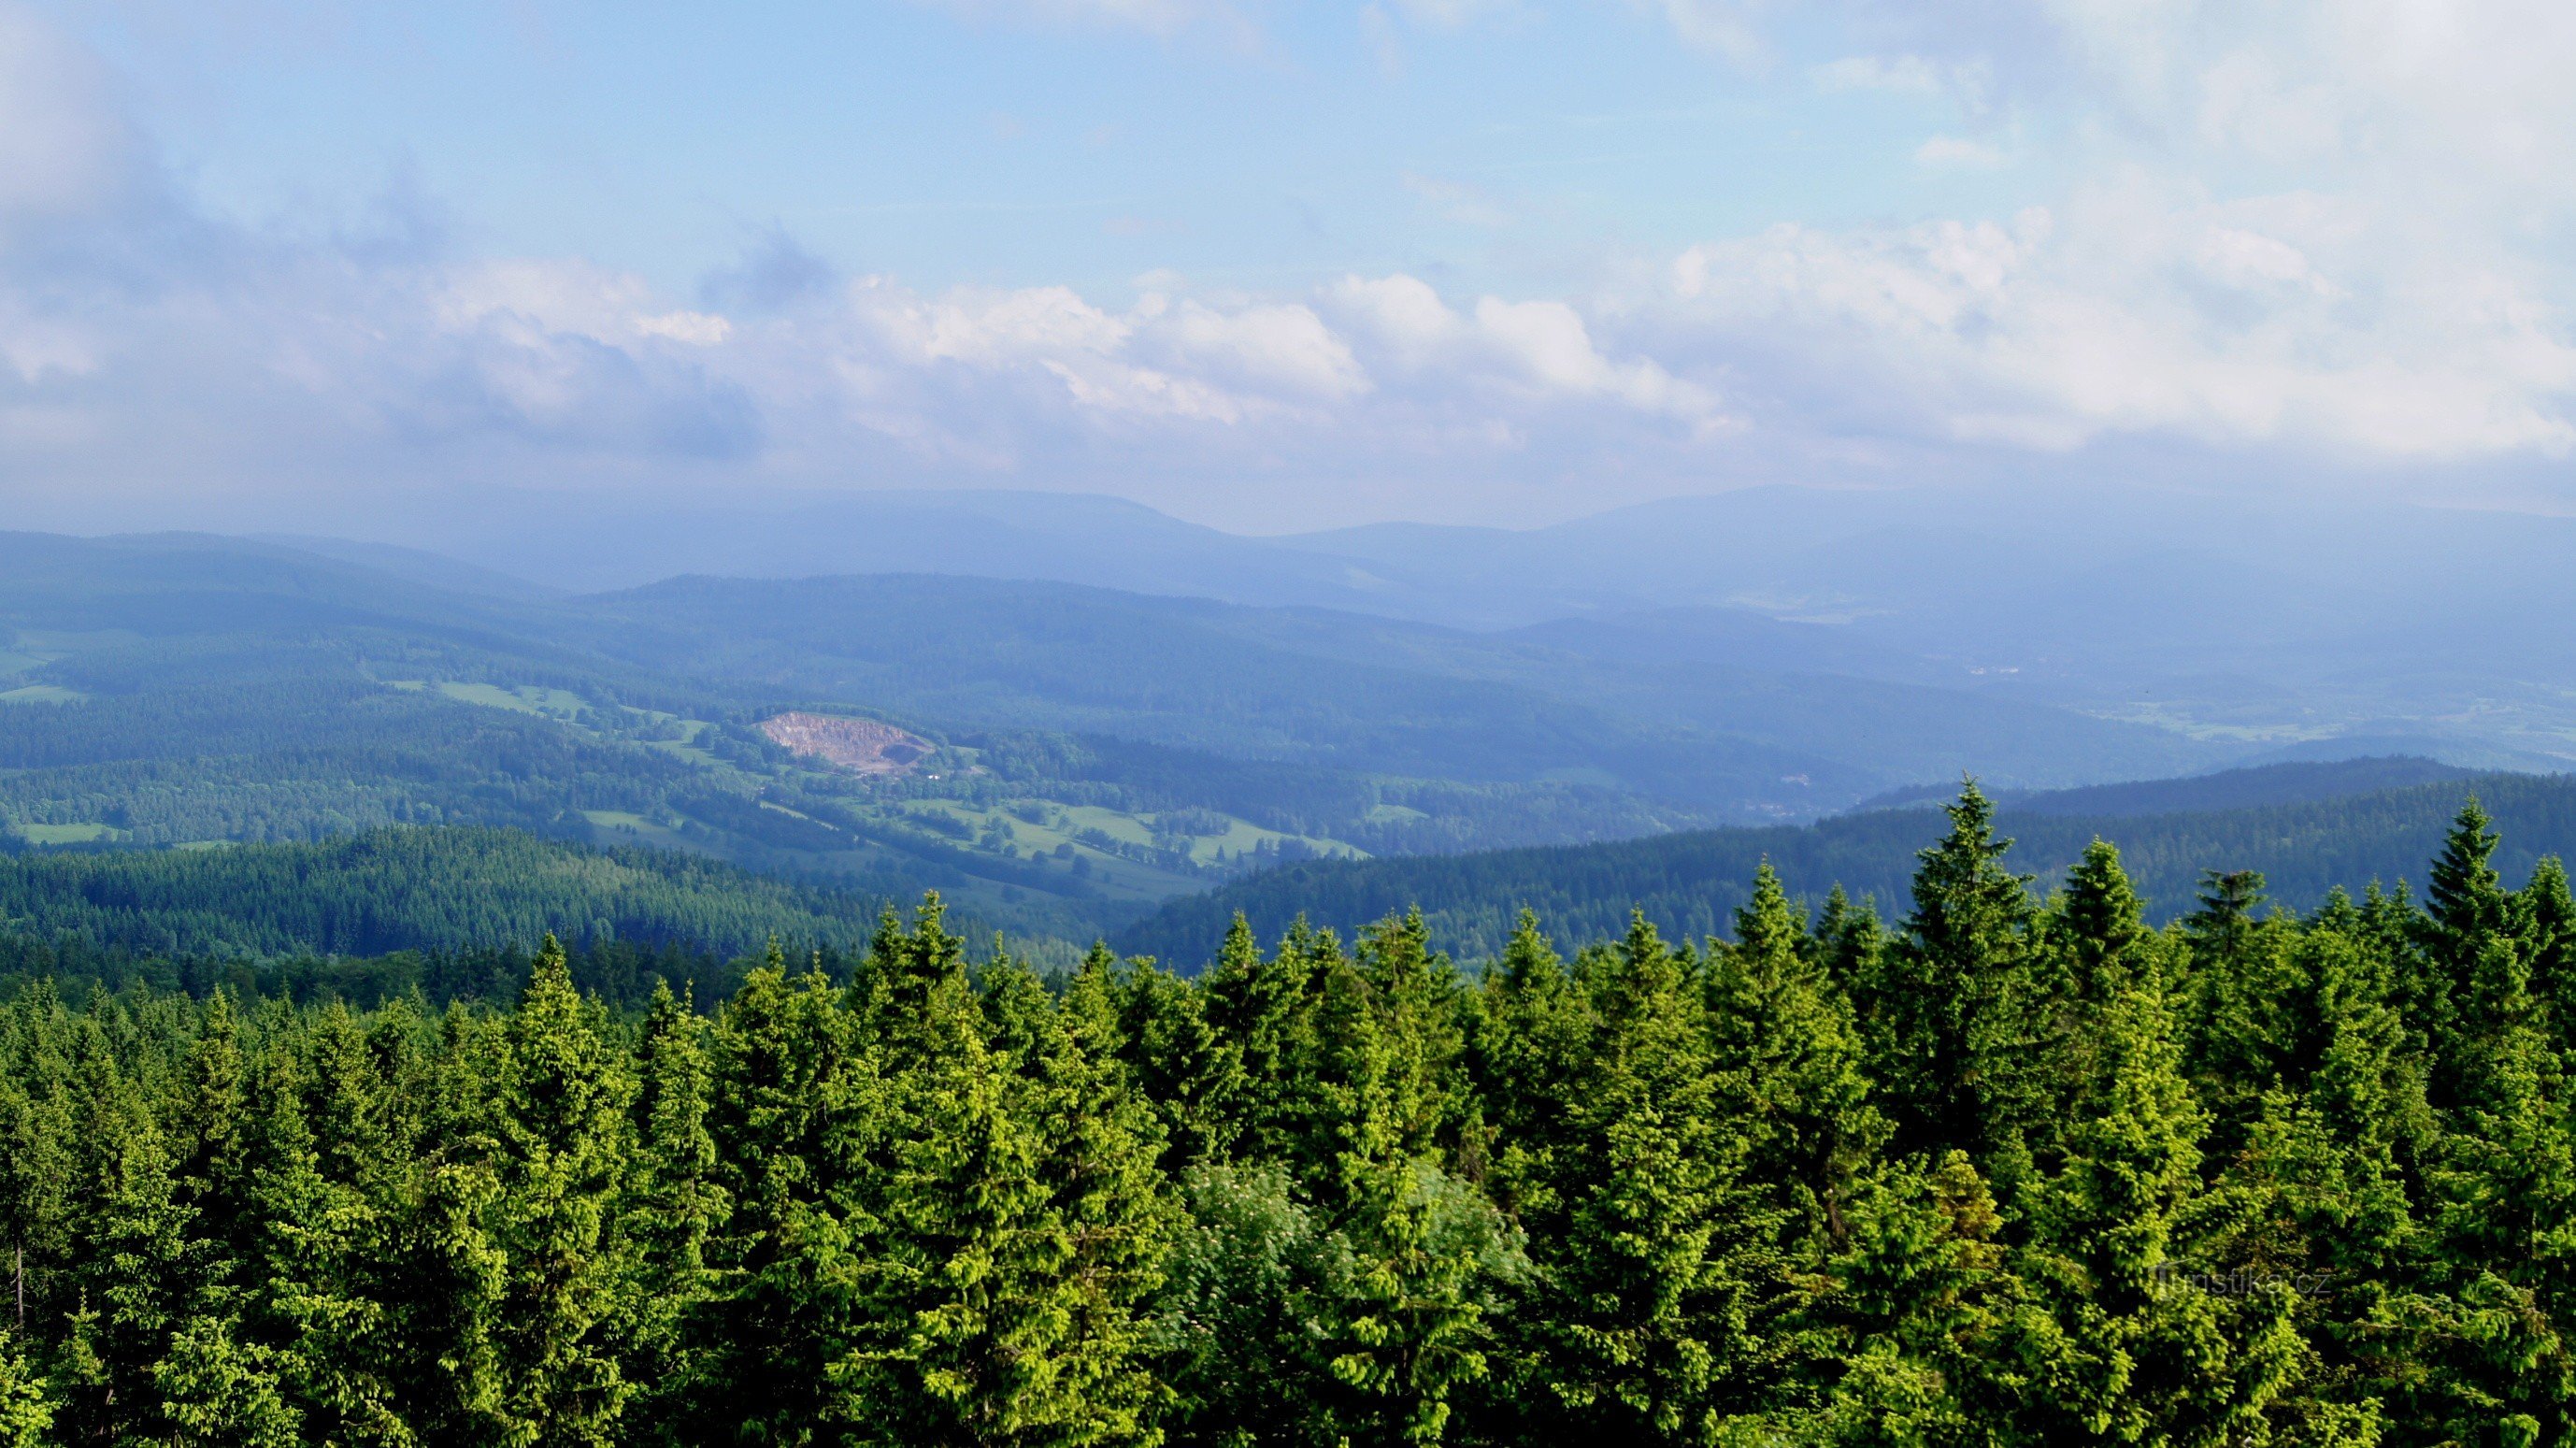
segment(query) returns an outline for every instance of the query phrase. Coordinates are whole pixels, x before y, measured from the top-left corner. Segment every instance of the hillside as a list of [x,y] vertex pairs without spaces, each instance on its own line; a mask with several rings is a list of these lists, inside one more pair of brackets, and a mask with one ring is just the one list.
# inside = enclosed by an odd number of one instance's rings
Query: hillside
[[[0,855],[0,922],[10,934],[44,940],[72,935],[96,947],[173,956],[377,955],[400,950],[526,949],[551,930],[576,943],[615,940],[642,945],[681,944],[725,954],[757,953],[772,936],[800,944],[855,949],[867,941],[885,904],[887,897],[767,879],[720,863],[654,850],[599,850],[493,829],[396,827],[306,844],[154,852],[116,851]],[[989,928],[970,918],[963,922],[981,937]]]
[[[1903,782],[1976,768],[2004,784],[2060,784],[2212,766],[2242,751],[2125,723],[1862,672],[1906,663],[1838,649],[1830,632],[1728,612],[1489,634],[1313,609],[1260,608],[1092,588],[917,575],[789,581],[682,579],[621,595],[571,598],[404,554],[174,534],[90,539],[8,533],[0,544],[0,834],[28,846],[303,842],[396,823],[507,826],[565,839],[689,850],[773,874],[826,876],[893,895],[934,884],[998,923],[1049,929],[1069,911],[1107,929],[1163,901],[1281,861],[1612,840],[1713,825],[1810,818]],[[900,767],[864,770],[792,748],[801,728],[902,742]]]
[[1374,774],[1513,784],[1582,779],[1715,823],[1806,817],[1845,807],[1885,787],[1977,769],[2009,784],[2049,787],[2216,767],[2249,752],[2160,730],[1921,681],[1865,677],[1825,632],[1727,612],[1488,634],[1316,609],[1268,609],[1070,586],[922,574],[780,580],[689,577],[595,599],[584,642],[632,663],[879,704],[919,716],[994,727],[1102,733],[1241,758],[1277,759]]
[[[584,499],[542,492],[478,494],[475,507],[407,525],[405,535],[534,578],[625,588],[689,572],[787,579],[832,573],[940,572],[1370,614],[1471,628],[1529,628],[1552,639],[1593,629],[1651,634],[1659,658],[1681,657],[1695,631],[1746,635],[1719,655],[1726,665],[1924,683],[2028,706],[2055,705],[2160,723],[2206,739],[2325,740],[2342,755],[2393,748],[2491,768],[2550,768],[2566,758],[2576,660],[2556,623],[2576,601],[2565,563],[2576,529],[2566,518],[2340,497],[2330,510],[2219,483],[2110,492],[2068,475],[1989,485],[1764,486],[1657,501],[1528,529],[1398,522],[1258,539],[1196,526],[1118,499],[1037,493],[899,491],[678,498],[632,515],[604,517]],[[1793,663],[1764,657],[1772,642],[1797,640]],[[2460,587],[2460,559],[2475,559],[2478,587]],[[2223,495],[2228,527],[2208,527],[2212,502]]]
[[[1615,935],[1636,908],[1670,936],[1723,933],[1763,859],[1771,861],[1791,893],[1814,905],[1836,884],[1877,901],[1884,916],[1902,915],[1917,854],[1940,835],[1946,821],[1931,809],[1898,809],[1839,817],[1810,826],[1697,831],[1644,840],[1444,857],[1300,864],[1172,903],[1115,937],[1120,948],[1195,969],[1234,913],[1244,913],[1264,938],[1274,938],[1298,916],[1344,931],[1419,906],[1440,945],[1470,959],[1496,954],[1523,906],[1563,938]],[[2298,909],[2313,907],[2334,886],[2421,879],[2452,815],[2472,791],[2495,816],[2506,840],[2497,865],[2518,882],[2543,854],[2576,855],[2576,777],[2491,774],[2320,799],[2318,775],[2294,772],[2269,781],[2295,797],[2234,809],[2164,814],[2062,813],[2045,803],[2002,808],[1999,828],[2017,842],[2010,863],[2048,890],[2097,836],[2117,844],[2153,918],[2169,920],[2189,910],[2203,870],[2261,870],[2275,900]],[[2365,784],[2388,768],[2383,761],[2357,761],[2345,774]]]
[[[2007,809],[2038,814],[2097,817],[2121,817],[2220,810],[2320,800],[2450,780],[2468,780],[2479,772],[2418,756],[2390,755],[2320,761],[2299,761],[2251,766],[2193,776],[2112,783],[2051,791],[1989,790],[1989,797]],[[1862,805],[1852,813],[1910,805],[1928,809],[1948,802],[1956,793],[1956,782],[1889,793]]]

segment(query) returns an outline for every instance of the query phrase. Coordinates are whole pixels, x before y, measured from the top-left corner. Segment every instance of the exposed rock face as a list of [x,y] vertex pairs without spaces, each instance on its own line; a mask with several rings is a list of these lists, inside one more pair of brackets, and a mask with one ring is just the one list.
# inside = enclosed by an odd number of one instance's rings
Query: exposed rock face
[[761,730],[772,740],[798,754],[818,758],[836,766],[863,775],[890,777],[906,774],[934,748],[930,743],[891,725],[866,719],[792,711],[762,721]]

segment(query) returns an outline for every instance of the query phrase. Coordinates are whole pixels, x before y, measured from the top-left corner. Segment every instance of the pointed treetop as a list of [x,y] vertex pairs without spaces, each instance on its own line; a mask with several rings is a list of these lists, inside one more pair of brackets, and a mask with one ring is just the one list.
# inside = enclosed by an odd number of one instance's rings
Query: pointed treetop
[[2096,837],[2070,872],[2062,919],[2075,953],[2079,988],[2090,997],[2103,982],[2104,971],[2150,933],[2144,921],[2143,904],[2124,869],[2116,847]]
[[1215,965],[1215,972],[1222,977],[1238,977],[1259,968],[1261,958],[1260,950],[1247,917],[1238,910],[1234,915],[1220,948]]
[[1734,913],[1734,927],[1738,951],[1749,959],[1783,963],[1797,956],[1806,934],[1774,868],[1765,855],[1759,864],[1750,900]]
[[1513,932],[1505,947],[1501,961],[1503,982],[1514,992],[1526,994],[1544,991],[1562,980],[1564,975],[1562,960],[1547,937],[1540,930],[1538,918],[1533,910],[1524,908],[1519,911]]
[[2510,928],[2510,900],[2491,861],[2500,839],[2476,796],[2468,796],[2446,835],[2441,853],[2431,867],[2427,902],[2435,922],[2446,933],[2462,941],[2503,933]]
[[1907,924],[1922,949],[1935,955],[1994,950],[2003,944],[2002,936],[2027,922],[2032,912],[2028,877],[2013,874],[2002,862],[2014,841],[1995,836],[1993,805],[1968,777],[1956,802],[1944,808],[1952,827],[1943,839],[1919,853],[1921,863],[1913,882],[1914,911]]
[[555,934],[549,931],[544,937],[534,961],[530,978],[522,994],[521,1009],[523,1013],[550,1008],[561,1010],[577,1004],[580,996],[571,979],[566,952]]

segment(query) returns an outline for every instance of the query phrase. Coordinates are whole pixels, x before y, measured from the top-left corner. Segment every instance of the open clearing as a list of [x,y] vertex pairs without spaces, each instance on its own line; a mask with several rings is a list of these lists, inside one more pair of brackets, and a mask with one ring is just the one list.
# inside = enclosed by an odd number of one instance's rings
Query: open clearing
[[104,823],[76,823],[72,824],[28,824],[20,827],[20,832],[31,843],[41,845],[91,843],[120,837],[122,832]]

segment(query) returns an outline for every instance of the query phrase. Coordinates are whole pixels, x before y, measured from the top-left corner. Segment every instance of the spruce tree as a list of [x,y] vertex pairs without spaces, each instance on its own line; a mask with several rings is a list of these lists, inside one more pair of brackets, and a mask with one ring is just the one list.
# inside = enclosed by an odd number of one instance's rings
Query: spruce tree
[[95,1119],[124,1123],[112,1155],[98,1162],[84,1193],[93,1205],[84,1226],[86,1260],[78,1276],[79,1306],[72,1315],[65,1417],[75,1435],[140,1440],[172,1431],[156,1374],[203,1289],[210,1256],[207,1244],[191,1237],[195,1212],[180,1200],[167,1142],[130,1078],[117,1068],[103,1033],[91,1036],[83,1086],[105,1096]]
[[2144,904],[2131,883],[2115,846],[2097,838],[2090,843],[2069,873],[2066,890],[2056,918],[2057,934],[2070,957],[2068,988],[2079,1003],[2106,1002],[2121,989],[2136,982],[2141,963],[2138,957],[2154,937],[2144,918]]
[[1570,1142],[1564,1106],[1572,1098],[1574,1077],[1582,1069],[1594,1028],[1591,1009],[1532,912],[1523,909],[1496,969],[1487,972],[1468,1042],[1468,1063],[1492,1141],[1481,1152],[1491,1160],[1487,1178],[1497,1201],[1534,1232],[1551,1235],[1563,1222],[1560,1161]]
[[[1246,1081],[1241,1048],[1209,1019],[1207,996],[1181,978],[1141,961],[1114,986],[1124,1053],[1138,1085],[1161,1119],[1166,1146],[1165,1169],[1175,1176],[1197,1162],[1225,1159],[1244,1126]],[[1113,963],[1105,945],[1095,945],[1082,964],[1082,976],[1109,980]]]
[[1782,1215],[1745,1176],[1748,1122],[1727,1109],[1744,1099],[1742,1079],[1721,1082],[1712,1065],[1701,1005],[1686,988],[1680,963],[1640,914],[1595,984],[1596,1029],[1582,1071],[1566,1085],[1570,1137],[1552,1188],[1566,1206],[1563,1230],[1531,1242],[1538,1277],[1513,1369],[1518,1398],[1535,1414],[1535,1436],[1614,1441],[1702,1442],[1759,1406],[1771,1367],[1762,1342],[1765,1316],[1777,1309],[1778,1267],[1772,1249]]
[[1750,1136],[1745,1166],[1750,1181],[1771,1184],[1775,1201],[1810,1232],[1838,1236],[1844,1229],[1841,1210],[1857,1173],[1884,1137],[1883,1121],[1870,1102],[1857,1025],[1849,1002],[1812,962],[1809,942],[1776,874],[1766,861],[1759,867],[1750,899],[1736,914],[1733,946],[1713,945],[1705,986],[1711,1066],[1740,1096],[1728,1104]]
[[[733,1210],[707,1246],[708,1266],[729,1285],[708,1307],[689,1340],[701,1353],[705,1390],[682,1400],[690,1412],[681,1437],[697,1441],[797,1442],[824,1413],[831,1395],[826,1372],[850,1339],[859,1309],[851,1286],[870,1221],[865,1166],[882,1150],[888,1089],[882,1042],[861,1035],[857,1010],[845,1009],[825,978],[812,972],[789,979],[781,952],[776,947],[725,1004],[711,1033],[712,1096],[706,1123],[715,1145],[713,1178]],[[904,968],[890,956],[909,947],[903,931],[880,932],[878,951],[850,993],[871,1010],[873,975]]]
[[2552,1043],[2563,1056],[2576,1049],[2576,892],[2571,892],[2567,871],[2557,855],[2541,857],[2517,901],[2524,957],[2530,964],[2531,988],[2547,1015]]
[[2001,1445],[2027,1441],[2013,1432],[2026,1384],[2008,1346],[2026,1300],[2024,1284],[2007,1268],[2002,1218],[1991,1192],[1964,1152],[1953,1150],[1935,1164],[1914,1157],[1877,1172],[1855,1196],[1849,1240],[1827,1263],[1827,1293],[1811,1312],[1842,1348],[1815,1409],[1783,1414],[1789,1440],[1884,1448],[1913,1445]]
[[625,1194],[634,1151],[629,1111],[637,1088],[628,1062],[609,1042],[603,1011],[575,991],[561,945],[549,934],[507,1030],[494,1098],[496,1192],[489,1231],[506,1273],[497,1331],[505,1430],[541,1444],[608,1444],[633,1385],[625,1379],[617,1351],[639,1309],[632,1243],[617,1230],[613,1212]]
[[2034,913],[2025,878],[2011,873],[2002,862],[2012,842],[1994,835],[1992,804],[1970,780],[1947,810],[1950,832],[1921,854],[1904,935],[1880,956],[1870,1074],[1882,1085],[1900,1151],[1966,1150],[1988,1168],[2023,1151],[2022,1136],[2041,1116],[2045,1096],[2034,1076],[2033,1044],[2037,1009],[2029,959]]
[[[2491,861],[2500,839],[2474,795],[2459,811],[2429,872],[2426,911],[2419,928],[2424,971],[2409,1007],[2438,1061],[2454,1061],[2489,1025],[2473,997],[2490,948],[2504,944],[2522,958],[2516,969],[2528,968],[2528,942],[2522,938],[2520,914]],[[2450,1104],[2437,1074],[2436,1104]]]
[[648,1442],[677,1442],[692,1396],[706,1392],[704,1347],[694,1337],[722,1280],[709,1256],[732,1211],[730,1197],[716,1182],[717,1146],[707,1120],[714,1083],[705,1022],[664,984],[655,988],[639,1053],[639,1092],[634,1110],[638,1160],[619,1210],[622,1231],[635,1244],[637,1275],[628,1371],[639,1392],[624,1418],[633,1437]]
[[1238,1137],[1247,1153],[1264,1159],[1285,1159],[1297,1150],[1312,1113],[1310,1067],[1314,1058],[1314,1015],[1323,977],[1340,954],[1337,943],[1308,929],[1300,917],[1271,957],[1264,959],[1244,918],[1238,915],[1230,926],[1212,971],[1203,980],[1207,1017],[1232,1055],[1240,1061],[1244,1080]]
[[1322,966],[1322,988],[1315,1004],[1309,1063],[1292,1071],[1307,1083],[1299,1095],[1315,1104],[1295,1157],[1325,1218],[1352,1254],[1340,1301],[1329,1308],[1321,1355],[1340,1392],[1332,1397],[1331,1422],[1351,1441],[1432,1443],[1443,1440],[1459,1392],[1488,1373],[1485,1320],[1493,1307],[1482,1275],[1491,1258],[1491,1209],[1443,1170],[1440,1148],[1454,1119],[1462,1066],[1454,981],[1446,961],[1426,952],[1427,933],[1418,915],[1367,929],[1357,961],[1344,956],[1327,933],[1299,950]]

